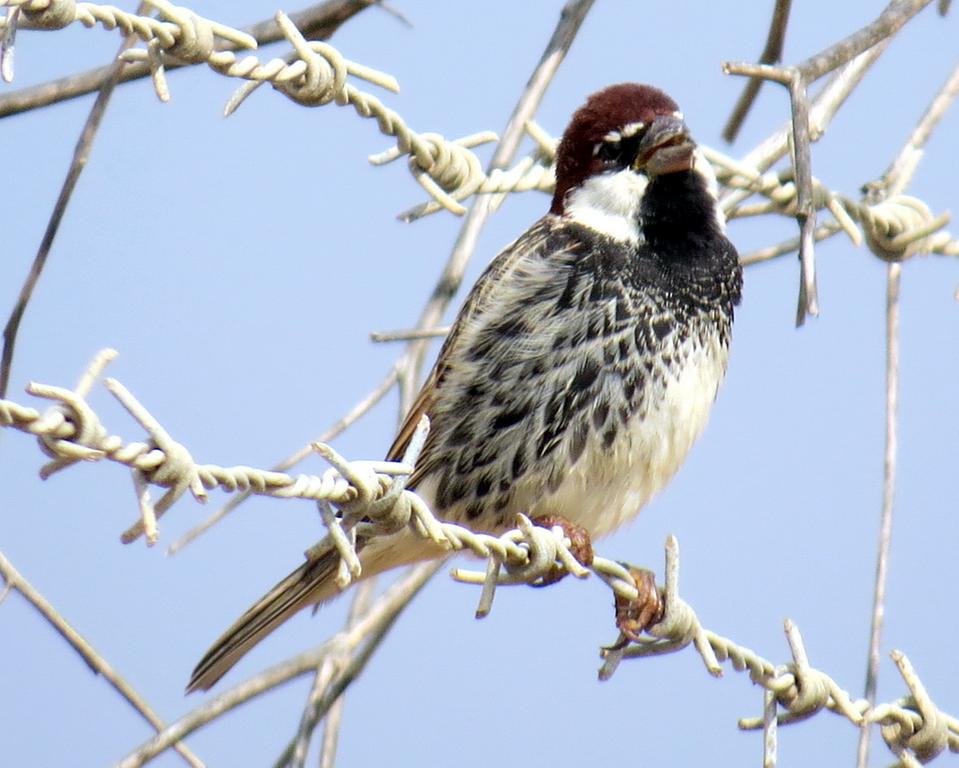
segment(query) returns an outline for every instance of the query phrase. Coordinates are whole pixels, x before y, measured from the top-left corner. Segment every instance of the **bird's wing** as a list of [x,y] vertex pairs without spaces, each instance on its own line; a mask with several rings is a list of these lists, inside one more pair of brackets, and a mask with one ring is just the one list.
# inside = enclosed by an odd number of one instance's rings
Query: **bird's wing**
[[[509,307],[510,275],[520,267],[541,258],[555,226],[556,217],[546,216],[496,256],[478,280],[467,297],[441,349],[436,362],[405,418],[387,455],[387,460],[400,461],[423,415],[433,418],[435,405],[452,361],[456,360],[468,336],[475,337],[477,328],[489,325],[488,309],[496,307],[495,316],[500,320],[522,307]],[[424,465],[422,460],[410,481],[411,487],[422,477]],[[429,447],[429,440],[421,455],[425,460]]]

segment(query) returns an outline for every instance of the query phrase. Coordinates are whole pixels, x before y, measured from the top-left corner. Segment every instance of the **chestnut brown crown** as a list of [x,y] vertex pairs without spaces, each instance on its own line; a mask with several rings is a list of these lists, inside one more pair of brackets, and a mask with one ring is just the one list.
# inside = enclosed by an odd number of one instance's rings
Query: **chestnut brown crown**
[[551,210],[555,214],[563,214],[565,199],[570,190],[579,186],[590,176],[627,167],[635,162],[642,135],[640,131],[648,129],[656,118],[666,118],[680,125],[682,120],[677,103],[661,90],[645,84],[624,83],[610,86],[591,95],[583,106],[575,112],[559,144],[557,152],[556,185]]

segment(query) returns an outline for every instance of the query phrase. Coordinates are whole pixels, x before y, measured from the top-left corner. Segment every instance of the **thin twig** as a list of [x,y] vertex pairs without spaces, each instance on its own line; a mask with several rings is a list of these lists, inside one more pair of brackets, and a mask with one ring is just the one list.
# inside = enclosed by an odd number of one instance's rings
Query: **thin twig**
[[[338,659],[330,654],[319,666],[296,734],[275,764],[276,768],[288,765],[292,768],[302,768],[306,759],[310,740],[319,721],[317,705],[334,679],[334,675],[347,659]],[[338,737],[338,731],[342,716],[343,698],[339,697],[331,707],[325,719],[325,727],[320,762],[321,766],[332,766],[335,760]],[[356,588],[346,625],[346,631],[352,629],[367,612],[375,589],[376,579],[370,579],[363,582]]]
[[[0,118],[82,96],[98,89],[113,68],[113,64],[59,79],[0,95]],[[307,39],[326,40],[346,21],[372,4],[371,0],[329,0],[290,14],[290,18]],[[283,33],[272,16],[243,29],[262,46],[283,39]],[[145,62],[136,62],[123,65],[118,83],[124,83],[152,76],[150,66]],[[171,62],[165,64],[166,71],[192,66],[192,63]],[[223,40],[216,50],[238,50],[238,46]]]
[[[810,128],[812,137],[818,139],[828,127],[832,119],[889,45],[888,38],[854,59],[833,75],[814,99],[810,111]],[[789,150],[792,123],[788,120],[783,126],[749,152],[741,161],[744,165],[754,167],[761,172],[765,171],[787,154]],[[730,213],[743,200],[750,196],[750,191],[738,189],[726,190],[721,196],[721,203],[724,213]]]
[[[342,648],[355,648],[365,639],[364,656],[353,656],[354,663],[344,670],[342,679],[335,687],[336,697],[355,678],[388,629],[413,597],[442,565],[442,561],[417,565],[406,578],[390,587],[361,621],[348,633],[338,635],[320,646],[298,655],[259,674],[199,707],[168,726],[155,737],[143,744],[120,761],[116,768],[136,768],[143,765],[189,734],[249,700],[290,680],[313,671],[325,656]],[[324,700],[319,705],[328,707],[333,702]]]
[[[391,390],[398,380],[398,370],[395,366],[377,387],[369,393],[350,410],[316,439],[273,467],[274,471],[284,471],[296,465],[308,456],[314,454],[313,442],[328,442],[338,436],[369,411]],[[173,555],[211,528],[247,499],[254,495],[252,491],[247,490],[238,493],[232,497],[219,509],[169,546],[167,555]]]
[[442,326],[434,328],[427,328],[407,329],[391,331],[375,331],[370,333],[370,340],[377,343],[439,338],[445,337],[450,332],[450,326]]
[[383,0],[366,0],[368,4],[371,4],[380,9],[392,17],[408,29],[413,29],[413,24],[403,13]]
[[906,23],[932,0],[892,0],[877,19],[837,43],[810,57],[797,66],[780,68],[762,64],[758,65],[727,62],[722,67],[727,74],[736,74],[773,80],[788,87],[792,112],[793,162],[797,192],[796,217],[800,227],[800,254],[801,272],[799,298],[797,309],[797,325],[801,325],[808,315],[818,315],[818,300],[816,288],[814,245],[814,233],[816,229],[816,212],[813,202],[813,191],[810,152],[810,132],[808,88],[817,79],[845,64],[882,41],[890,38]]
[[[776,4],[774,9],[766,42],[759,59],[760,64],[773,64],[781,61],[787,25],[791,8],[791,0],[776,0]],[[722,133],[723,140],[731,143],[735,140],[759,92],[763,82],[762,78],[753,78],[748,81],[733,110]]]
[[[896,418],[899,384],[899,301],[901,274],[901,263],[890,263],[887,267],[886,337],[887,346],[886,365],[886,400],[885,415],[886,427],[883,476],[883,492],[878,551],[865,688],[864,696],[871,706],[875,703],[877,693],[881,635],[885,611],[886,588],[888,580],[888,557],[891,541],[896,475],[897,441],[897,422]],[[865,722],[861,730],[857,754],[857,768],[864,768],[868,765],[870,722]]]
[[[901,276],[901,263],[890,263],[887,269],[886,335],[887,339],[884,473],[881,517],[864,696],[871,706],[875,703],[878,683],[882,629],[884,620],[895,489],[897,448],[897,409],[899,382],[899,299]],[[959,66],[956,66],[940,89],[912,132],[902,149],[880,182],[871,186],[869,195],[876,201],[902,192],[910,181],[927,141],[959,94]],[[871,722],[865,722],[860,733],[857,754],[857,768],[867,768],[869,755]]]
[[[776,258],[780,256],[797,252],[800,246],[800,237],[794,237],[777,244],[743,254],[740,258],[740,264],[744,267],[756,264]],[[814,235],[817,242],[827,239],[841,231],[840,225],[830,222],[817,228]]]
[[[11,589],[20,593],[74,649],[95,674],[102,675],[126,701],[159,733],[167,727],[164,722],[149,705],[103,657],[59,613],[20,573],[0,551],[0,573],[5,583],[5,591]],[[204,764],[186,745],[177,740],[172,744],[188,764],[196,768],[203,768]]]
[[[89,157],[93,142],[123,68],[123,62],[117,61],[104,69],[105,73],[98,82],[99,91],[74,150],[73,157],[31,268],[22,286],[16,303],[9,317],[3,332],[3,347],[0,356],[0,398],[5,397],[10,377],[17,336],[21,321],[36,285],[40,278],[62,220],[76,185]],[[138,38],[131,33],[124,39],[119,48],[118,55],[133,46]]]

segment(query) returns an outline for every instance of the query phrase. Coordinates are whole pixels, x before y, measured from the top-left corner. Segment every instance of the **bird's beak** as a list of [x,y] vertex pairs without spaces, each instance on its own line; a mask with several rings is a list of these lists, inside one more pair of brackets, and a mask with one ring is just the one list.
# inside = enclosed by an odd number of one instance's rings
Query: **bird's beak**
[[643,137],[639,146],[634,167],[635,171],[644,171],[651,177],[666,174],[691,170],[694,160],[693,154],[695,147],[689,136],[685,123],[679,117],[662,115],[655,118]]

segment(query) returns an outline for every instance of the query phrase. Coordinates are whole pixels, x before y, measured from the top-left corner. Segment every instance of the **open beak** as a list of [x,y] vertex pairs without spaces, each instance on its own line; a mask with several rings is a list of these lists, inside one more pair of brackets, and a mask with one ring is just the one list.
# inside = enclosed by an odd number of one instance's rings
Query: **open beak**
[[638,149],[634,170],[646,172],[650,177],[691,170],[694,160],[693,154],[695,146],[691,140],[684,122],[678,117],[661,115],[655,118],[643,137]]

